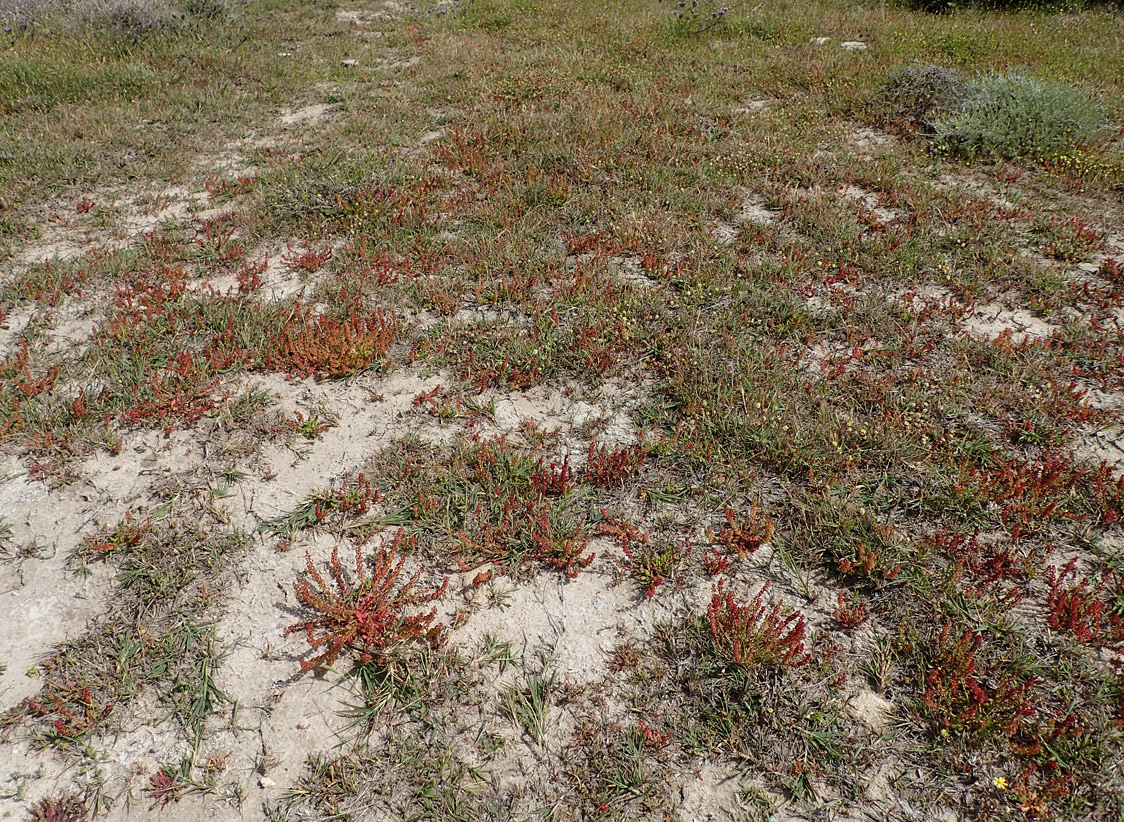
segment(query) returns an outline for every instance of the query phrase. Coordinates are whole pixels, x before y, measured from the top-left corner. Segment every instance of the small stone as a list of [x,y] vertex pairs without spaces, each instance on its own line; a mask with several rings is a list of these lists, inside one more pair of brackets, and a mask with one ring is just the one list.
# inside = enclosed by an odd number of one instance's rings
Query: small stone
[[848,51],[864,51],[868,48],[866,42],[856,41],[847,41],[840,44],[841,48]]
[[347,60],[342,60],[341,64],[346,67],[357,67],[359,64],[357,60],[349,59]]
[[269,789],[275,787],[276,783],[268,777],[263,776],[259,780],[259,786],[263,789]]
[[292,52],[278,52],[278,57],[286,58],[292,56]]
[[893,711],[892,703],[871,690],[862,690],[853,697],[847,707],[848,712],[854,719],[874,732],[881,732],[886,724],[887,718]]
[[827,37],[816,37],[811,39],[811,43],[818,45],[824,45],[830,42],[831,38]]

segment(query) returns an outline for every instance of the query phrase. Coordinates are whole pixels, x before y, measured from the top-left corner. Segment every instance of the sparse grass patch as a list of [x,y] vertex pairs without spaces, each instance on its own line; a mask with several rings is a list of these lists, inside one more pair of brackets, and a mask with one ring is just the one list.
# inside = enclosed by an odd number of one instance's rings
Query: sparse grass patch
[[544,663],[543,670],[529,675],[524,686],[510,685],[503,694],[503,709],[507,716],[519,725],[540,746],[544,741],[549,724],[548,717],[552,695],[557,687],[557,675],[549,669],[549,663]]
[[214,675],[223,655],[215,643],[215,603],[222,590],[222,573],[240,553],[241,541],[235,534],[206,534],[170,517],[135,525],[127,518],[109,535],[89,539],[77,555],[80,559],[105,558],[117,568],[117,585],[111,610],[95,622],[84,636],[66,644],[39,666],[43,689],[3,715],[2,724],[9,733],[16,728],[24,729],[36,744],[53,747],[75,758],[90,755],[92,739],[112,733],[114,716],[128,709],[143,692],[154,692],[193,753],[176,766],[181,778],[189,782],[201,780],[194,757],[213,728],[214,716],[229,700],[215,683]]
[[381,459],[379,486],[388,509],[400,513],[405,524],[419,534],[421,546],[446,564],[451,559],[464,568],[491,563],[510,574],[526,573],[533,567],[554,568],[573,578],[594,559],[587,549],[590,487],[566,482],[559,477],[557,463],[506,437],[487,438],[478,435],[458,439],[450,453],[439,453],[408,440]]
[[666,810],[671,804],[668,781],[671,775],[671,767],[658,755],[670,737],[654,730],[641,719],[626,726],[615,724],[606,728],[584,722],[575,733],[571,748],[567,755],[567,777],[575,788],[577,801],[568,802],[584,818],[593,820],[650,818]]

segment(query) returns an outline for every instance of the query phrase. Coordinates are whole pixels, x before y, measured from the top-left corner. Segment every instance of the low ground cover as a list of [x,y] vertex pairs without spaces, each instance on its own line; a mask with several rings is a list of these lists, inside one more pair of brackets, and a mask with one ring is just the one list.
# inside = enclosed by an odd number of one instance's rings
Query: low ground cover
[[9,3],[0,80],[0,547],[11,628],[0,673],[0,795],[5,808],[40,819],[239,813],[247,818],[604,819],[1116,819],[1122,814],[1124,413],[1124,240],[1121,19],[1112,9],[941,9],[796,0],[772,7],[480,0],[419,8],[380,2]]

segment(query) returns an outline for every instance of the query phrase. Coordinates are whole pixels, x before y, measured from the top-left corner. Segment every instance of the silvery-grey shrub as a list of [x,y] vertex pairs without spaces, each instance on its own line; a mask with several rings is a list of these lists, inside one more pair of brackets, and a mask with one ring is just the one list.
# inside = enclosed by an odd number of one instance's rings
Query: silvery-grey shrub
[[957,109],[936,119],[933,125],[937,144],[946,150],[963,155],[992,155],[1007,158],[1026,157],[1044,159],[1062,156],[1097,139],[1107,121],[1105,110],[1097,97],[1088,91],[1046,80],[1021,71],[984,74],[969,84],[967,97]]

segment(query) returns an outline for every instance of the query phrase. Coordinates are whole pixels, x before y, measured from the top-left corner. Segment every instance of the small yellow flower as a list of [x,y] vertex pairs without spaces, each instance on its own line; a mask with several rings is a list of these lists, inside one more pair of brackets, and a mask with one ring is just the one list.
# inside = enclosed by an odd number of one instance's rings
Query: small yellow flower
[[1008,781],[1003,777],[996,777],[991,781],[995,787],[1001,791],[1004,790],[1008,787]]

